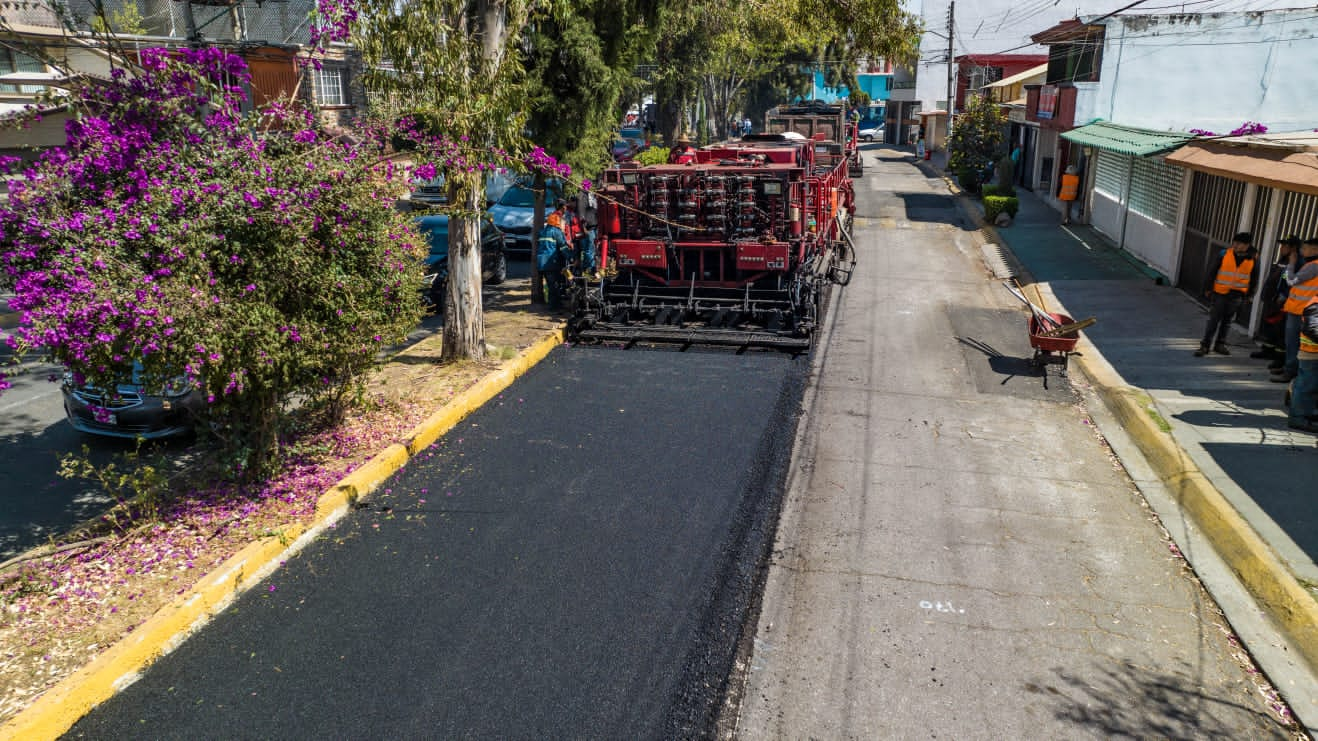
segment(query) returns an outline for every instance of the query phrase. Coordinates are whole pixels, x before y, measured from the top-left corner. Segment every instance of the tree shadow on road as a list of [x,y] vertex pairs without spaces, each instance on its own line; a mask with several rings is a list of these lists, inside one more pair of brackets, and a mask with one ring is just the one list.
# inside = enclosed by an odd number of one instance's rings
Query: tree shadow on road
[[1025,689],[1048,698],[1054,717],[1091,731],[1096,736],[1106,738],[1154,738],[1177,739],[1231,738],[1289,738],[1293,729],[1258,705],[1246,701],[1255,689],[1241,686],[1238,698],[1219,696],[1196,679],[1194,669],[1182,665],[1183,672],[1146,668],[1127,661],[1114,663],[1083,674],[1068,668],[1054,668],[1054,679],[1039,684],[1027,683]]

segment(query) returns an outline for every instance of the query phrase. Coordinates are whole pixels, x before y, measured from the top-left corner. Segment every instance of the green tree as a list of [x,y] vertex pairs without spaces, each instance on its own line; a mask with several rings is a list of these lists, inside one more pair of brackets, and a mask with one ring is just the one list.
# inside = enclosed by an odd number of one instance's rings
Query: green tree
[[[624,108],[624,96],[632,86],[635,67],[653,47],[654,3],[636,1],[573,0],[530,26],[523,45],[522,64],[526,70],[525,91],[527,126],[531,138],[573,169],[577,176],[591,180],[612,162],[610,147]],[[544,221],[544,173],[537,172],[537,204],[532,231],[538,231]],[[541,303],[540,276],[532,260],[533,301]]]
[[855,0],[843,4],[829,0],[789,0],[751,5],[729,4],[720,0],[692,1],[666,5],[660,17],[655,93],[660,113],[660,131],[671,138],[687,117],[687,109],[695,101],[697,91],[710,91],[711,106],[721,118],[738,107],[752,117],[807,90],[813,68],[823,66],[832,82],[855,85],[855,70],[863,57],[883,57],[903,63],[916,58],[921,27],[917,18],[902,10],[899,0]]
[[949,168],[959,176],[964,173],[980,173],[997,159],[1003,146],[1005,119],[997,105],[984,96],[974,95],[967,98],[965,111],[957,116],[948,142]]
[[516,51],[534,4],[533,0],[417,0],[403,4],[390,0],[359,0],[354,11],[353,40],[362,53],[367,70],[363,82],[387,111],[418,111],[443,122],[446,138],[444,144],[419,148],[415,154],[443,170],[452,206],[449,233],[449,275],[441,361],[484,357],[485,349],[479,254],[479,217],[484,207],[484,173],[495,165],[490,152],[517,152],[523,147],[524,107],[522,68]]
[[137,3],[131,1],[112,11],[107,13],[103,3],[95,3],[95,9],[96,13],[91,20],[90,24],[93,31],[100,34],[145,35],[146,31],[143,21],[143,17]]

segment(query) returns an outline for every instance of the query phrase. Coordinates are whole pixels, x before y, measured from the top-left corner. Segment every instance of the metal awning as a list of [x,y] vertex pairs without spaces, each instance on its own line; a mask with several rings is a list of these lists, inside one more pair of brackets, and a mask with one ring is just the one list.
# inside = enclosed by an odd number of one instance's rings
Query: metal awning
[[1005,87],[1020,82],[1026,81],[1034,77],[1045,76],[1049,65],[1045,63],[1003,79],[989,84],[984,87],[989,88],[994,88]]
[[1190,142],[1168,156],[1166,161],[1189,169],[1232,179],[1280,189],[1318,195],[1318,132],[1297,132],[1290,134],[1274,134],[1223,138]]
[[1061,133],[1061,137],[1075,143],[1117,153],[1139,156],[1148,156],[1176,149],[1196,137],[1191,134],[1178,132],[1158,131],[1120,125],[1108,122],[1099,121]]

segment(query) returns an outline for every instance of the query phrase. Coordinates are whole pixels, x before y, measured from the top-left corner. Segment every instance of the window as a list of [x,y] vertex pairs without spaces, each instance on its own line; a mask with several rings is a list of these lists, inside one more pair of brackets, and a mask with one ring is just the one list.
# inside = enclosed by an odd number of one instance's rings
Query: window
[[[7,48],[0,50],[0,74],[6,74],[19,72],[28,73],[46,73],[45,65],[40,61],[28,55]],[[15,93],[32,94],[39,93],[47,88],[43,85],[21,85],[6,83],[0,83],[0,93]]]
[[1101,67],[1101,48],[1104,42],[1103,30],[1089,32],[1084,38],[1068,42],[1060,42],[1050,45],[1047,78],[1049,84],[1098,81]]
[[345,82],[345,68],[327,65],[314,72],[315,93],[318,104],[322,106],[343,106],[349,104]]

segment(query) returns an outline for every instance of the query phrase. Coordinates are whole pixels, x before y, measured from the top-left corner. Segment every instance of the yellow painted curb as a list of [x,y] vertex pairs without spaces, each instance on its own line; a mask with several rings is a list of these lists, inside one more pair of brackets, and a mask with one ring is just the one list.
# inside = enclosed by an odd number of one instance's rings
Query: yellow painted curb
[[135,680],[145,668],[178,645],[253,584],[277,568],[278,563],[305,546],[329,524],[340,517],[357,499],[370,493],[416,454],[535,365],[564,340],[564,330],[558,327],[494,373],[477,382],[407,434],[401,442],[390,445],[328,490],[318,499],[312,524],[292,526],[278,536],[249,544],[188,590],[89,663],[50,689],[0,728],[0,741],[30,741],[58,738],[92,709]]
[[[1211,542],[1215,550],[1264,610],[1285,634],[1309,666],[1318,669],[1318,600],[1300,584],[1290,570],[1189,457],[1171,435],[1160,427],[1148,396],[1134,389],[1100,384],[1095,385],[1106,405],[1141,449],[1180,507]],[[1091,365],[1081,355],[1079,364],[1088,375]]]

